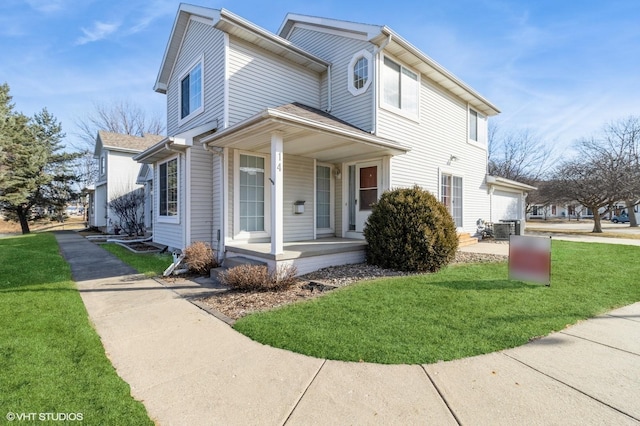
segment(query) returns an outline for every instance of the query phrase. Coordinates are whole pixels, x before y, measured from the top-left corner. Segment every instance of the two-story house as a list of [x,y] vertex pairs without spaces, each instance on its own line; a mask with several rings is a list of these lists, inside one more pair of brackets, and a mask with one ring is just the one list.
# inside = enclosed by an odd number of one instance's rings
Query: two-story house
[[88,218],[89,225],[103,229],[108,232],[112,232],[115,226],[119,224],[120,220],[108,206],[109,202],[115,198],[143,187],[136,182],[142,166],[135,161],[133,157],[162,140],[165,136],[146,134],[142,137],[103,131],[99,131],[97,135],[94,150],[94,157],[98,162],[98,175],[94,190],[90,195]]
[[[325,266],[363,261],[363,229],[371,208],[382,192],[391,188],[419,185],[434,193],[449,209],[460,232],[475,233],[477,218],[490,219],[491,192],[502,183],[486,181],[487,149],[487,118],[499,113],[497,107],[386,26],[368,25],[329,19],[289,14],[276,35],[230,12],[182,4],[179,9],[155,85],[155,91],[166,94],[168,137],[135,157],[137,161],[154,165],[154,241],[180,249],[197,240],[210,242],[222,257],[241,256],[263,260],[269,264],[294,263],[302,273]],[[518,204],[522,199],[522,188],[503,188]]]

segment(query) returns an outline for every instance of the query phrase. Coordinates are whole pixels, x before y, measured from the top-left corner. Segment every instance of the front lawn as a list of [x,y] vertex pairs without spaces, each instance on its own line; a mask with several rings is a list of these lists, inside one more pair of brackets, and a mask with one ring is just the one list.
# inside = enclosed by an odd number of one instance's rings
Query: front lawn
[[11,420],[10,416],[26,414],[31,423],[41,423],[40,419],[69,420],[60,424],[92,424],[97,425],[152,424],[143,405],[131,397],[129,385],[118,376],[105,354],[101,341],[89,322],[86,310],[71,277],[70,268],[60,255],[54,234],[43,233],[0,239],[0,418]]
[[640,247],[607,244],[575,243],[554,240],[552,247],[552,285],[548,287],[507,280],[507,263],[452,265],[435,274],[382,279],[362,283],[338,290],[318,299],[248,316],[237,321],[234,328],[253,339],[266,344],[321,358],[382,363],[429,363],[478,355],[521,345],[535,337],[546,335],[581,320],[640,300],[640,261]]
[[147,276],[155,276],[162,275],[165,269],[173,262],[172,255],[167,253],[134,253],[126,248],[114,243],[101,244],[101,247],[110,252],[123,261],[138,271],[138,272]]

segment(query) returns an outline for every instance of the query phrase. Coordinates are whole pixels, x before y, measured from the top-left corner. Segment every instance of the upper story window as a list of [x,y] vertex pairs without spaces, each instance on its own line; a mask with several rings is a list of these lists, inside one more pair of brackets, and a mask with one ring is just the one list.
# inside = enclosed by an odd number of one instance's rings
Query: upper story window
[[165,218],[176,217],[178,214],[178,159],[174,158],[159,165],[159,216]]
[[485,147],[487,142],[486,127],[486,117],[479,113],[475,110],[469,108],[468,113],[468,137],[469,143],[476,145],[480,147]]
[[106,168],[106,159],[104,155],[103,154],[100,158],[99,173],[101,175],[105,174]]
[[188,72],[181,76],[180,81],[180,120],[183,121],[188,119],[198,114],[203,111],[202,59],[200,59]]
[[404,113],[415,116],[418,116],[419,100],[419,78],[417,74],[385,56],[383,70],[383,95],[382,100],[384,105],[397,109]]
[[478,141],[478,113],[470,108],[469,113],[469,139],[473,141]]
[[348,69],[348,89],[351,94],[355,96],[365,93],[371,83],[371,65],[372,57],[371,53],[365,50],[362,50],[354,55],[349,64]]

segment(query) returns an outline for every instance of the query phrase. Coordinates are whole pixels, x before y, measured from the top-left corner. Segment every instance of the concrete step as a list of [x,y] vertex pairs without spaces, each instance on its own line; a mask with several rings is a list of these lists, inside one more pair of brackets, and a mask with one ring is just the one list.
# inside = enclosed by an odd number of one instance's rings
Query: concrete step
[[458,247],[463,247],[473,245],[478,243],[478,241],[477,237],[473,237],[468,233],[459,233],[458,236],[458,240],[459,242]]

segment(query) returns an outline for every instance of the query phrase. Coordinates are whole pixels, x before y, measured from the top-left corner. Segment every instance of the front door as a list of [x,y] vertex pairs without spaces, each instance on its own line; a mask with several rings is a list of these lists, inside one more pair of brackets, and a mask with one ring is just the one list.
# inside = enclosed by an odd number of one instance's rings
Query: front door
[[355,232],[363,232],[364,225],[371,212],[371,205],[377,201],[380,194],[381,182],[381,173],[382,165],[379,161],[356,164],[355,169],[355,200],[354,204],[355,210]]

